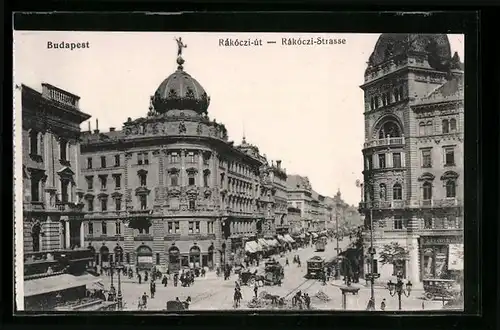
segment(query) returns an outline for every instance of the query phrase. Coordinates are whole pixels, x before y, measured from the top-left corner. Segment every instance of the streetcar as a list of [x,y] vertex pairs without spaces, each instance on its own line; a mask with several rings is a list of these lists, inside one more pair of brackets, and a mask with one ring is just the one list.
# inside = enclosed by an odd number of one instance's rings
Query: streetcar
[[307,261],[307,271],[306,278],[313,278],[320,279],[324,270],[325,264],[325,259],[319,256],[314,256]]
[[327,240],[325,236],[318,238],[316,242],[316,250],[317,252],[321,252],[325,251],[325,246],[326,248]]

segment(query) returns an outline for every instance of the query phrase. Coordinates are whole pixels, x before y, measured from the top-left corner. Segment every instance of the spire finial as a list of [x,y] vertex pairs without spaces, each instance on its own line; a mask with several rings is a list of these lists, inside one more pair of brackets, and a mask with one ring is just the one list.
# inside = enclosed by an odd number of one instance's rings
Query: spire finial
[[183,48],[187,48],[187,45],[183,43],[182,38],[180,37],[175,39],[177,43],[178,49],[177,56],[178,70],[183,70],[184,59],[182,57],[182,52]]

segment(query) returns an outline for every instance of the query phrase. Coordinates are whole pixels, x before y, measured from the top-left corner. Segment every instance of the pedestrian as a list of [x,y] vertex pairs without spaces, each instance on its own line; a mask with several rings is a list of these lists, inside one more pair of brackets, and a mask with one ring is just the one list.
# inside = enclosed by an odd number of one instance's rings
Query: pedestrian
[[286,258],[285,263],[286,266],[289,266],[289,263],[288,258]]
[[385,311],[386,305],[386,299],[384,298],[381,303],[381,306],[380,307],[382,311]]
[[164,287],[167,287],[168,282],[168,278],[165,274],[163,277],[162,284],[164,284]]
[[254,288],[254,293],[256,299],[258,296],[258,286],[256,282]]
[[148,273],[149,272],[145,271],[144,280],[144,282],[147,282],[148,280]]
[[311,300],[308,294],[306,292],[304,295],[304,301],[307,309],[310,309],[310,306]]
[[138,274],[138,281],[140,285],[142,283],[142,279],[141,274]]
[[142,304],[145,309],[147,306],[147,300],[148,296],[145,291],[142,296]]
[[155,294],[156,289],[156,285],[155,282],[152,281],[150,285],[150,291],[152,300],[153,299]]
[[242,295],[241,294],[241,290],[238,289],[240,288],[235,288],[233,299],[234,301],[234,307],[237,308],[239,307]]
[[179,277],[178,279],[178,273],[175,273],[173,277],[174,283],[174,287],[177,287]]

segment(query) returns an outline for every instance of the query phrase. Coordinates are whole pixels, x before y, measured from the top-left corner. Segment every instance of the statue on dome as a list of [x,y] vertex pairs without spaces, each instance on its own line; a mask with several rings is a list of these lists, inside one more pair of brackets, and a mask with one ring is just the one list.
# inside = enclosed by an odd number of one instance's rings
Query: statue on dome
[[187,44],[186,46],[182,41],[182,39],[180,36],[177,40],[177,38],[175,39],[177,43],[178,47],[178,51],[177,56],[181,56],[182,54],[182,50],[183,48],[187,48]]
[[179,124],[179,133],[186,133],[186,127],[183,121]]

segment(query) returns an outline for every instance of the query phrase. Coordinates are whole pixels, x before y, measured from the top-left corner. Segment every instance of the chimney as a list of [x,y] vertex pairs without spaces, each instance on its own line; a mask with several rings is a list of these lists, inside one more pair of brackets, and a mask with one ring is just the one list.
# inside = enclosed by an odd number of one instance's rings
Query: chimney
[[276,160],[276,165],[278,169],[281,169],[281,160]]
[[116,131],[115,130],[115,127],[110,127],[109,131],[112,132]]
[[96,129],[94,131],[95,134],[98,134],[99,133],[98,124],[98,119],[96,119]]

